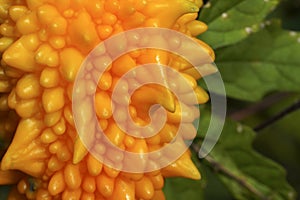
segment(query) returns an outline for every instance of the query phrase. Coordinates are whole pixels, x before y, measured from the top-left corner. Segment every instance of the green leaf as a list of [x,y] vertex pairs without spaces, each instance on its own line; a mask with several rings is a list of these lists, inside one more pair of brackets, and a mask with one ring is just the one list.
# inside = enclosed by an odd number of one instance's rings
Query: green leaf
[[[271,160],[258,153],[253,149],[252,144],[256,134],[249,128],[233,121],[227,120],[221,136],[213,150],[205,159],[205,160],[215,171],[237,200],[247,200],[251,199],[258,200],[264,199],[275,200],[292,200],[296,199],[294,189],[286,182],[286,172],[282,167]],[[200,131],[199,135],[202,139],[204,135],[204,131]],[[208,117],[209,113],[201,114]]]
[[263,29],[235,45],[226,47],[216,50],[217,57],[216,62],[224,81],[227,94],[230,97],[243,100],[254,101],[258,100],[268,93],[274,91],[300,91],[300,81],[299,77],[300,71],[300,59],[299,55],[300,49],[300,34],[295,32],[281,30],[279,22],[273,21]]
[[180,200],[184,199],[193,200],[204,200],[203,185],[202,181],[200,180],[193,180],[182,178],[167,178],[166,181],[165,185],[164,190],[166,197],[167,200]]
[[[261,130],[257,136],[254,142],[254,147],[265,155],[275,160],[280,163],[284,164],[285,168],[291,173],[287,173],[289,182],[292,184],[296,191],[300,191],[300,172],[299,168],[300,164],[300,158],[299,154],[300,150],[300,131],[299,120],[294,120],[300,118],[300,108],[282,118],[274,123]],[[272,118],[279,113],[286,109],[292,105],[300,99],[300,95],[292,94],[274,104],[269,108],[263,111],[256,115],[251,116],[244,122],[252,124],[255,120],[255,126],[264,122],[268,119]],[[263,120],[261,116],[264,116]]]
[[204,191],[205,195],[205,200],[233,200],[233,198],[231,194],[230,194],[228,190],[225,186],[221,181],[216,173],[210,167],[203,164],[202,165],[201,172],[202,176],[204,173],[207,177],[207,184]]
[[212,0],[200,11],[199,19],[207,23],[209,28],[208,31],[198,37],[204,41],[211,45],[214,49],[226,46],[237,42],[242,40],[248,36],[250,31],[254,32],[259,30],[260,24],[270,11],[272,11],[278,3],[280,1],[278,0],[224,0]]

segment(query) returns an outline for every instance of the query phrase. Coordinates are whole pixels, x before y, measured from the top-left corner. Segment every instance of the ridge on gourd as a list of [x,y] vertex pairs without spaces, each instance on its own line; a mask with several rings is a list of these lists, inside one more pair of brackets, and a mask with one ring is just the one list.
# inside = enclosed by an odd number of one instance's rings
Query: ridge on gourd
[[[202,0],[92,0],[86,1],[64,0],[0,0],[0,51],[2,55],[0,71],[0,117],[11,115],[4,124],[1,119],[0,127],[2,131],[9,127],[3,134],[14,138],[1,161],[0,184],[16,184],[9,195],[9,199],[80,199],[84,200],[101,199],[111,200],[115,199],[134,200],[132,199],[159,200],[165,199],[162,190],[165,177],[176,176],[199,179],[200,175],[197,168],[193,165],[188,151],[170,166],[158,171],[141,174],[121,172],[106,166],[89,153],[77,134],[72,113],[72,93],[74,80],[84,58],[98,43],[118,33],[135,28],[144,27],[162,27],[179,31],[191,37],[197,36],[207,29],[205,24],[196,20],[199,9],[202,5]],[[114,111],[109,104],[115,84],[124,73],[140,64],[151,63],[169,64],[185,76],[193,88],[199,103],[205,103],[209,97],[196,83],[195,79],[201,78],[192,68],[190,64],[175,55],[160,50],[148,49],[129,53],[117,59],[103,75],[97,85],[95,106],[99,124],[114,144],[131,152],[147,152],[160,148],[174,138],[181,114],[177,101],[169,90],[153,86],[143,87],[132,97],[129,109],[131,117],[138,123],[146,125],[148,121],[145,109],[141,104],[146,101],[148,105],[158,102],[168,110],[168,120],[162,131],[155,136],[145,139],[137,139],[122,132],[111,117]],[[195,38],[213,59],[214,54],[210,47]],[[95,146],[96,151],[105,153],[105,149],[100,146]],[[84,96],[89,88],[77,88]],[[84,109],[83,114],[88,122],[90,113]],[[126,93],[126,83],[120,92]],[[14,112],[19,116],[20,121],[15,117]]]

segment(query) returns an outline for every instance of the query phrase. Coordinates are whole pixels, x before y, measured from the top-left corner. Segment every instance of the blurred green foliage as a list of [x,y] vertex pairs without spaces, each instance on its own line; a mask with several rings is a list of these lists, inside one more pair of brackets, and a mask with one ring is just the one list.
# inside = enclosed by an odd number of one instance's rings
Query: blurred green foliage
[[[296,110],[255,133],[251,130],[270,119],[300,99],[300,84],[298,83],[300,74],[300,49],[299,44],[300,32],[300,0],[265,1],[247,0],[235,0],[229,1],[212,0],[206,1],[206,6],[200,12],[200,20],[207,22],[210,29],[199,38],[213,46],[216,52],[216,63],[222,75],[226,78],[225,83],[229,97],[228,102],[228,118],[232,118],[242,127],[246,127],[248,134],[252,135],[251,139],[242,138],[236,134],[233,121],[228,120],[219,141],[214,150],[210,153],[210,157],[196,162],[203,176],[201,188],[195,189],[192,183],[182,179],[167,180],[165,191],[169,200],[181,200],[185,193],[194,194],[192,199],[203,200],[264,199],[277,200],[300,199],[293,195],[293,191],[300,193],[300,110]],[[247,182],[269,197],[265,198],[245,189],[243,182]],[[237,71],[241,70],[241,66],[235,65],[234,61],[239,60],[244,57],[250,61],[241,63],[244,71],[237,76]],[[269,66],[263,51],[268,51],[276,61],[271,61],[273,66]],[[169,195],[178,193],[178,184],[184,187],[181,196]],[[252,149],[245,150],[244,146],[253,139]],[[275,5],[279,2],[278,7],[264,6],[262,2],[269,2]],[[275,19],[281,19],[283,30],[278,24],[271,22]],[[266,30],[261,30],[261,23],[265,25],[274,24]],[[258,157],[253,158],[241,156],[247,152]],[[238,174],[243,181],[236,180],[230,176]],[[276,42],[286,48],[281,49],[272,45]],[[270,193],[266,191],[266,186],[275,189]],[[259,65],[254,66],[258,58],[262,58]],[[270,159],[283,166],[278,168]],[[239,174],[245,166],[246,174]],[[288,65],[280,65],[282,61],[287,61]],[[250,37],[244,33],[250,31]],[[293,41],[289,36],[296,36]],[[253,80],[259,81],[255,86]],[[190,189],[186,188],[187,184],[191,185]],[[287,84],[290,80],[295,84]],[[258,166],[265,166],[264,170]],[[287,181],[293,188],[288,186]],[[234,148],[236,153],[232,154]],[[287,73],[282,73],[285,69]],[[259,156],[258,152],[264,156]],[[290,32],[292,29],[295,33]],[[199,142],[199,138],[195,143]]]

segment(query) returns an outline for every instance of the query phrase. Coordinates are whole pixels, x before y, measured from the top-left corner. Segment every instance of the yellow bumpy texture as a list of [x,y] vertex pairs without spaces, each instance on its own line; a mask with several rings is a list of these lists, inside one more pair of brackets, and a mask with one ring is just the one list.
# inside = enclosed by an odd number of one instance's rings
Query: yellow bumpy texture
[[[115,170],[100,162],[88,152],[77,135],[72,114],[72,91],[75,78],[82,61],[97,44],[115,34],[138,27],[163,27],[179,31],[191,37],[197,36],[207,29],[205,24],[195,19],[202,4],[202,0],[39,0],[0,0],[0,51],[2,56],[0,70],[0,124],[1,136],[8,141],[13,137],[12,141],[1,161],[0,184],[17,184],[10,194],[9,199],[21,199],[53,200],[57,199],[108,200],[161,200],[165,199],[162,189],[165,177],[180,176],[200,180],[200,174],[192,162],[188,151],[175,162],[163,169],[154,172],[139,174],[127,173]],[[130,98],[130,115],[137,124],[148,124],[147,106],[157,102],[169,110],[167,123],[157,136],[145,139],[140,139],[127,135],[118,128],[112,117],[114,111],[110,104],[112,91],[116,83],[125,72],[141,64],[152,63],[172,64],[174,68],[184,75],[196,92],[199,104],[208,101],[208,95],[195,83],[199,76],[187,66],[187,62],[169,53],[157,50],[148,49],[129,53],[118,58],[102,76],[97,86],[95,106],[99,124],[113,144],[132,152],[147,152],[158,149],[173,139],[180,122],[180,116],[188,113],[181,113],[177,100],[172,97],[172,93],[156,86],[143,87]],[[198,40],[199,44],[213,57],[214,53],[206,44]],[[95,146],[96,151],[105,152],[104,146]],[[89,88],[81,88],[83,93],[89,92]],[[193,137],[196,133],[189,133],[186,137]],[[120,90],[126,90],[126,83]],[[118,111],[118,116],[122,116],[122,111]],[[85,115],[91,114],[85,111]]]

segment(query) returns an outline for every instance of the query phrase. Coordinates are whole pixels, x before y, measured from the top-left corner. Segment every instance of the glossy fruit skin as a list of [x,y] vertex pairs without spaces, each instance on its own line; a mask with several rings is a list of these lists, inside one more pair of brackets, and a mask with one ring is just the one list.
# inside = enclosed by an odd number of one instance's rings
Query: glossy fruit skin
[[[0,117],[8,119],[3,123],[1,119],[0,127],[8,139],[14,137],[1,162],[0,184],[6,184],[17,183],[16,187],[10,194],[9,199],[87,199],[145,199],[162,200],[164,196],[161,190],[164,184],[164,177],[179,176],[196,179],[200,179],[200,174],[192,163],[188,152],[169,166],[154,173],[134,174],[116,171],[100,162],[88,152],[77,135],[72,114],[72,93],[74,80],[82,62],[89,52],[100,42],[118,33],[135,28],[144,27],[158,27],[167,28],[179,31],[191,37],[197,36],[207,29],[206,25],[196,20],[201,1],[175,0],[94,0],[86,1],[64,0],[60,1],[50,0],[3,0],[0,5],[0,49],[2,56],[0,71]],[[145,123],[148,119],[138,116],[144,116],[141,102],[159,103],[169,110],[169,122],[161,133],[154,138],[140,140],[126,135],[117,128],[111,117],[114,111],[110,106],[111,91],[115,83],[124,73],[140,64],[149,63],[166,63],[172,60],[180,68],[187,64],[183,61],[176,58],[170,54],[159,50],[142,50],[124,55],[113,62],[111,67],[103,76],[98,83],[96,95],[96,113],[101,126],[115,145],[133,152],[146,152],[162,146],[174,137],[173,133],[182,113],[175,109],[175,103],[168,98],[160,98],[164,91],[151,87],[141,89],[134,97],[130,109],[131,116],[137,123]],[[180,71],[190,83],[199,98],[199,103],[205,103],[208,99],[208,95],[196,83],[195,79],[201,78],[195,74]],[[213,51],[203,42],[198,41],[209,54],[214,57]],[[82,88],[82,94],[88,93],[90,88]],[[96,150],[106,152],[100,145]],[[88,119],[89,113],[85,111],[84,116]],[[12,170],[19,170],[23,173],[17,173]]]

